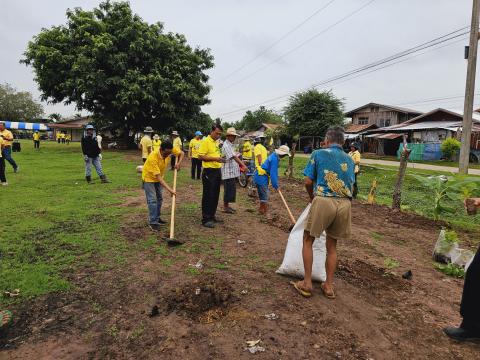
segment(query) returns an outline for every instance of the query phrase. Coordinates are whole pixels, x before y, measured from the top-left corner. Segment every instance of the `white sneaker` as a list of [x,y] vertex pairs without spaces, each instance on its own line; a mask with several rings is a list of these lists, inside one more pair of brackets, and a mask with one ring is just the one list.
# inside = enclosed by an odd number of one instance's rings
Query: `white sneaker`
[[7,186],[8,184],[8,182],[2,182],[1,185],[3,186]]

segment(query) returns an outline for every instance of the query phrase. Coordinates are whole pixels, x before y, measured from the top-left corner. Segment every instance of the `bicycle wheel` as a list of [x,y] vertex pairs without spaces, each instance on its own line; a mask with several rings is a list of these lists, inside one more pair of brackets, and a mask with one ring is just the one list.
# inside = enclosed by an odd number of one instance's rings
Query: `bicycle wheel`
[[240,186],[244,188],[247,186],[248,182],[248,178],[246,174],[242,172],[239,177],[238,179],[239,183]]

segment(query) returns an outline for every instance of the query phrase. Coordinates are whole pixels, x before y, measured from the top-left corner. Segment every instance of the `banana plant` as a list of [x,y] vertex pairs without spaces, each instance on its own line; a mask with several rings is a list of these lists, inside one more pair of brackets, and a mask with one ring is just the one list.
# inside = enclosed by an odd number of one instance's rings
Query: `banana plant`
[[469,196],[473,193],[479,191],[479,186],[480,180],[473,178],[463,178],[459,177],[442,175],[438,176],[428,176],[410,175],[413,177],[432,192],[432,208],[434,220],[439,220],[441,214],[445,212],[454,213],[456,210],[452,207],[445,205],[445,201],[449,200],[457,203],[461,201],[465,195]]

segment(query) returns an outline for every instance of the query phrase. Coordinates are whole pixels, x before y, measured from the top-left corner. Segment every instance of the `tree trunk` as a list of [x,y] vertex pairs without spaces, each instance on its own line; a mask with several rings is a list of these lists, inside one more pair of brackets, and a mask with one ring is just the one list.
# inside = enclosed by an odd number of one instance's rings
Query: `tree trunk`
[[294,158],[297,145],[296,141],[292,143],[291,155],[289,158],[289,162],[287,168],[285,172],[285,174],[289,179],[293,179],[294,175]]
[[403,184],[405,176],[409,156],[411,151],[407,147],[406,137],[404,134],[403,149],[400,159],[400,163],[399,170],[395,187],[393,194],[392,208],[400,210],[401,208],[401,201]]

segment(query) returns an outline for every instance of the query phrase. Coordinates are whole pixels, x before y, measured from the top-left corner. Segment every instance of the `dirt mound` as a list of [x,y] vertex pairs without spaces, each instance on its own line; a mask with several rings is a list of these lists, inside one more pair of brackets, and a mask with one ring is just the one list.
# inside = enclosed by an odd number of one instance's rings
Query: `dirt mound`
[[172,293],[165,297],[161,303],[166,304],[165,312],[169,313],[174,312],[202,322],[211,322],[218,318],[227,314],[227,309],[236,299],[233,293],[232,287],[226,282],[213,276],[212,278],[201,278],[183,285],[172,290]]

